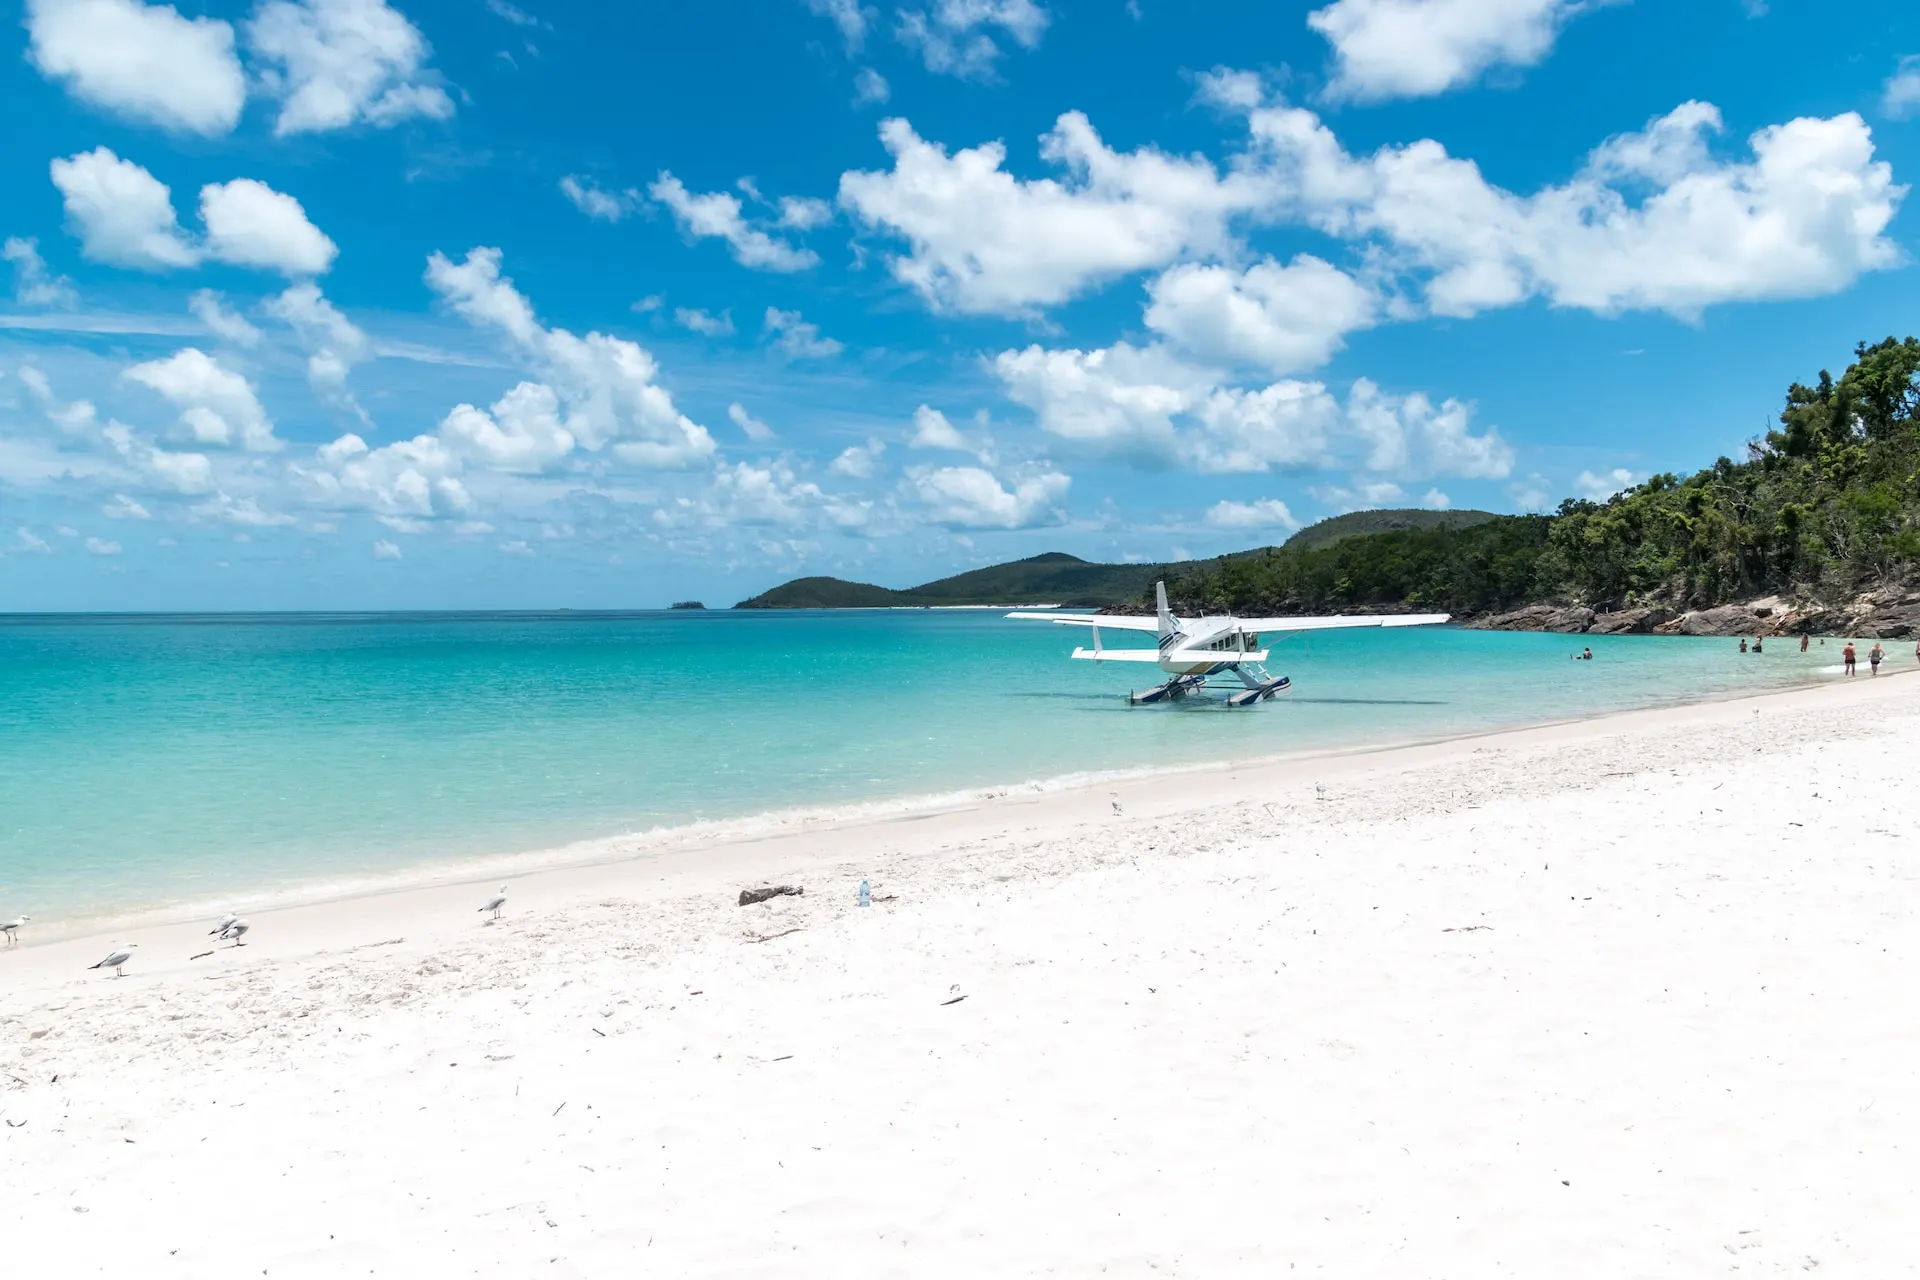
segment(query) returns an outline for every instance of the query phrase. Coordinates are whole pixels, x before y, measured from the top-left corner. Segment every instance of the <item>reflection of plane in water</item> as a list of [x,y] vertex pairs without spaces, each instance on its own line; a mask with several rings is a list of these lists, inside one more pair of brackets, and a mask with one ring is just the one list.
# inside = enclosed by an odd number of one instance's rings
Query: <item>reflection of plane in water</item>
[[[1093,648],[1076,648],[1071,657],[1099,662],[1154,662],[1169,678],[1152,689],[1129,694],[1130,703],[1141,704],[1182,698],[1212,687],[1232,690],[1226,700],[1228,706],[1245,706],[1268,699],[1292,687],[1289,677],[1270,675],[1263,665],[1269,653],[1260,647],[1262,633],[1286,633],[1341,628],[1433,625],[1448,622],[1449,614],[1296,617],[1240,619],[1231,616],[1182,620],[1170,612],[1163,583],[1156,583],[1157,618],[1020,611],[1007,614],[1008,618],[1038,620],[1092,628]],[[1158,649],[1102,647],[1102,629],[1158,632]],[[1208,684],[1208,677],[1225,674],[1236,676],[1239,684]]]

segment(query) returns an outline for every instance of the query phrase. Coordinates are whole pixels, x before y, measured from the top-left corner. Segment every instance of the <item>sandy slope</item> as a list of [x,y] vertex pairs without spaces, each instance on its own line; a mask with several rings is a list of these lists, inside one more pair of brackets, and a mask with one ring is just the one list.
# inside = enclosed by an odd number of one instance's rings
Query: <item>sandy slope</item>
[[[477,924],[481,888],[435,889],[254,917],[256,945],[191,962],[200,930],[152,929],[124,981],[84,972],[102,940],[21,949],[0,958],[0,1239],[46,1273],[160,1276],[1093,1275],[1575,1276],[1910,1275],[1920,1252],[1920,1005],[1908,993],[1915,957],[1920,679],[1884,679],[1836,688],[1122,789],[1123,817],[1100,792],[991,800],[953,814],[528,877],[499,926]],[[763,874],[806,883],[808,896],[742,910],[732,894]],[[896,900],[856,909],[859,876]]]

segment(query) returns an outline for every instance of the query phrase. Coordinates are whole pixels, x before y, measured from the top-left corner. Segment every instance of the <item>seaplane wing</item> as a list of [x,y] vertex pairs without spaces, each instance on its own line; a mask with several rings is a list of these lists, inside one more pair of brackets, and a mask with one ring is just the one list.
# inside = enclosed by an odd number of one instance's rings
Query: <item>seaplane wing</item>
[[1098,627],[1104,629],[1150,632],[1157,632],[1158,626],[1157,618],[1146,616],[1064,614],[1034,611],[1014,611],[1005,616],[1010,619],[1047,621],[1058,624]]
[[1252,634],[1363,627],[1397,627],[1438,625],[1450,621],[1450,614],[1433,614],[1251,618],[1234,619],[1240,630]]

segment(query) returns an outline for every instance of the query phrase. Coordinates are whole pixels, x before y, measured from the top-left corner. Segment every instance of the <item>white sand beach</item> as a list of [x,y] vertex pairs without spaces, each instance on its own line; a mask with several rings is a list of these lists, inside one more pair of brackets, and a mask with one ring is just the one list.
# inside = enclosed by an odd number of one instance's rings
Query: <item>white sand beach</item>
[[[1920,1245],[1920,1003],[1908,994],[1920,949],[1920,678],[1862,678],[1815,689],[1414,747],[1033,795],[1016,792],[940,813],[531,874],[513,881],[497,925],[478,911],[498,880],[251,914],[247,946],[206,955],[210,922],[0,952],[0,1236],[25,1274],[223,1276],[1478,1276],[1913,1275]],[[139,943],[124,980],[86,969],[116,940]],[[804,884],[806,895],[740,908],[742,886]]]

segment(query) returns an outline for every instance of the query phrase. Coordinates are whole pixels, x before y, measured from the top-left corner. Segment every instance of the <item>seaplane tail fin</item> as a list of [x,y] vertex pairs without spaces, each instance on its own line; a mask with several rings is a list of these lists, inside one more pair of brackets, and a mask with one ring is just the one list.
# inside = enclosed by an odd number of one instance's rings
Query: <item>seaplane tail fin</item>
[[1177,631],[1177,621],[1170,611],[1163,581],[1156,583],[1155,592],[1157,611],[1159,637],[1163,641]]

